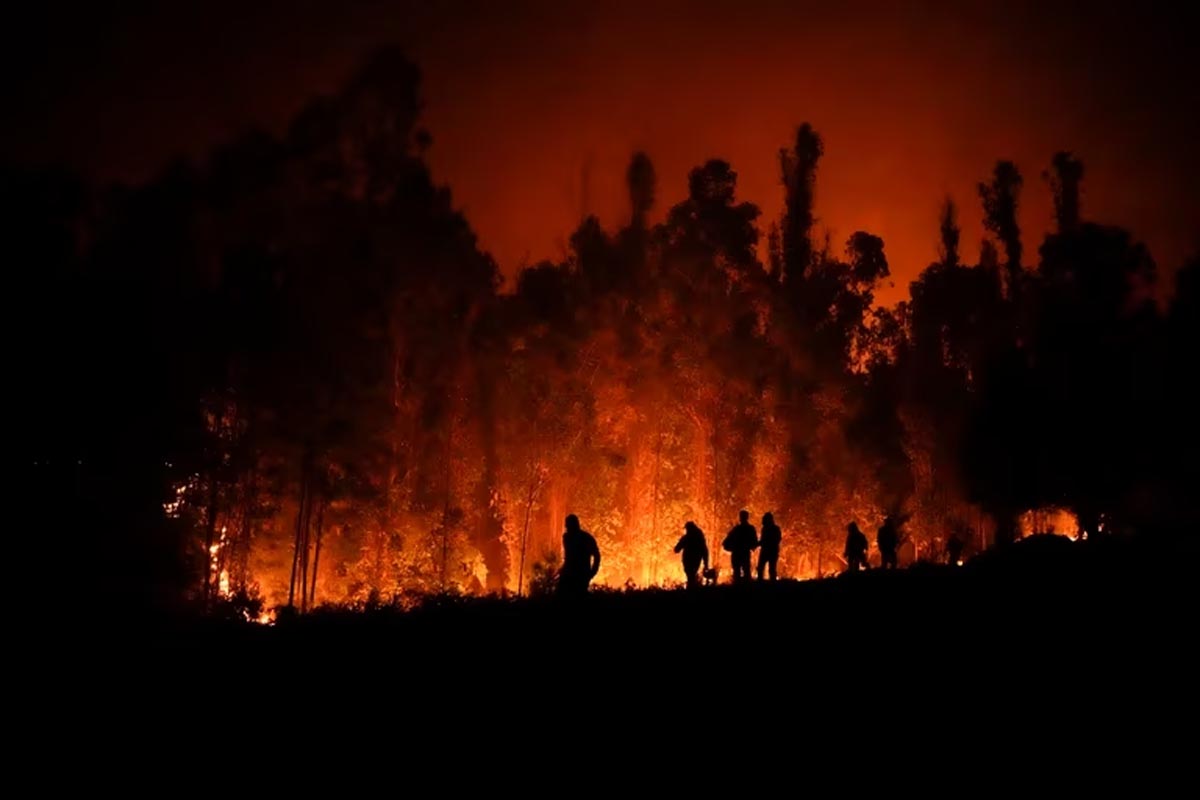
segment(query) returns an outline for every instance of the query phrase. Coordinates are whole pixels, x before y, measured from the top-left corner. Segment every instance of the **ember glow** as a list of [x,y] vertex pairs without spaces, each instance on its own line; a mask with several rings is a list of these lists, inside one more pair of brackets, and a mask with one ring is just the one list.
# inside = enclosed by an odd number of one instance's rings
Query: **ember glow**
[[1073,540],[1080,538],[1081,532],[1078,517],[1068,509],[1053,507],[1032,510],[1021,515],[1020,520],[1021,535],[1026,536],[1037,534],[1054,534],[1067,537]]

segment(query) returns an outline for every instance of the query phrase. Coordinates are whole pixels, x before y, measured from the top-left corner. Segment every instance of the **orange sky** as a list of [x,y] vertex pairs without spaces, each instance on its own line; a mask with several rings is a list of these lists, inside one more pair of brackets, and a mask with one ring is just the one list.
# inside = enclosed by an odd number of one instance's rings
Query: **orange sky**
[[817,214],[838,248],[857,228],[883,235],[897,285],[881,299],[900,300],[912,278],[935,256],[937,205],[948,192],[960,203],[965,257],[974,259],[981,234],[975,186],[999,156],[1016,160],[1027,180],[1021,217],[1030,259],[1051,219],[1049,196],[1040,174],[1056,149],[1072,149],[1086,162],[1084,215],[1133,228],[1167,268],[1200,247],[1198,89],[1184,21],[1131,4],[1009,4],[1003,9],[948,3],[848,3],[835,10],[784,2],[517,3],[297,3],[239,4],[216,1],[81,22],[99,34],[42,31],[48,46],[8,56],[7,75],[28,125],[1,139],[7,158],[63,158],[107,176],[143,176],[174,152],[200,153],[215,141],[256,123],[277,129],[309,94],[334,87],[370,46],[389,40],[403,42],[424,70],[431,163],[509,277],[524,263],[559,255],[584,209],[614,228],[625,219],[624,168],[633,149],[648,151],[660,175],[658,213],[683,196],[687,169],[711,157],[726,157],[739,173],[740,193],[774,219],[782,206],[776,155],[800,121],[812,121],[827,143],[818,181]]

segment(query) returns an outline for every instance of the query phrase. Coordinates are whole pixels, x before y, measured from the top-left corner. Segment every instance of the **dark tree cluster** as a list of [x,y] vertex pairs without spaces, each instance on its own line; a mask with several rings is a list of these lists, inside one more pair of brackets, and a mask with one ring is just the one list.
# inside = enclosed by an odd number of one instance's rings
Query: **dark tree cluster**
[[321,602],[400,602],[411,592],[524,590],[546,564],[568,510],[586,517],[606,556],[599,578],[612,585],[658,583],[673,575],[671,549],[686,518],[714,530],[742,507],[770,509],[786,531],[780,572],[797,577],[836,571],[845,522],[908,519],[909,560],[931,557],[953,535],[975,548],[1028,533],[1027,511],[1052,507],[1072,512],[1083,532],[1181,530],[1194,523],[1197,432],[1190,373],[1200,354],[1200,262],[1179,270],[1173,294],[1162,291],[1154,261],[1127,231],[1087,220],[1079,198],[1084,165],[1067,152],[1054,155],[1046,175],[1059,223],[1028,264],[1016,215],[1025,183],[1016,165],[1002,160],[978,189],[987,240],[976,264],[966,264],[953,201],[929,227],[940,232],[939,259],[914,280],[907,302],[880,309],[873,292],[890,273],[882,238],[860,230],[835,246],[817,227],[817,174],[826,143],[808,123],[779,155],[786,211],[763,238],[760,209],[738,197],[734,166],[716,158],[691,170],[684,198],[662,209],[651,158],[636,153],[628,166],[629,219],[614,232],[589,216],[571,236],[567,258],[528,266],[505,292],[496,268],[421,157],[432,140],[419,126],[418,70],[396,50],[383,50],[332,96],[311,101],[282,136],[250,133],[195,163],[180,160],[144,186],[97,186],[66,172],[6,168],[0,176],[0,227],[19,285],[21,422],[20,473],[31,473],[38,516],[33,541],[43,564],[65,550],[82,557],[81,586],[132,607],[167,609],[267,601],[305,610]]

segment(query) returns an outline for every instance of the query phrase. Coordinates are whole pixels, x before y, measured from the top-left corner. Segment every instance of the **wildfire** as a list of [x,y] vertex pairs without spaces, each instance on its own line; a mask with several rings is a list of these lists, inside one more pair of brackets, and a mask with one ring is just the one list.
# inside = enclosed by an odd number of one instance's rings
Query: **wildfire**
[[[339,507],[330,515],[317,576],[308,575],[309,587],[318,585],[322,603],[361,602],[370,595],[374,602],[409,602],[414,595],[447,591],[481,595],[496,588],[486,586],[487,574],[482,553],[455,531],[441,540],[434,525],[394,526],[395,534],[362,536],[337,515],[354,513],[353,507]],[[711,522],[699,503],[684,496],[662,505],[657,524],[651,509],[631,531],[601,517],[584,519],[600,543],[604,560],[594,586],[610,588],[675,588],[682,585],[682,566],[672,548],[677,540],[676,519],[703,519],[711,564],[719,569],[722,582],[728,580],[727,555],[720,546],[727,526]],[[227,601],[240,599],[249,587],[253,597],[260,597],[266,611],[244,610],[246,621],[272,625],[276,608],[287,604],[292,552],[284,546],[250,547],[240,567],[236,558],[240,527],[233,519],[219,523],[218,536],[207,552],[214,597]],[[850,511],[825,508],[805,509],[805,515],[784,519],[784,535],[779,572],[782,579],[807,580],[842,572],[843,519],[857,519],[870,538],[886,513],[853,497],[844,497]],[[569,507],[559,497],[547,497],[540,527],[532,531],[523,594],[544,588],[558,558],[561,532],[551,515]],[[902,566],[919,560],[942,561],[953,521],[945,513],[941,524],[929,520],[908,526],[900,555]],[[1076,540],[1080,537],[1078,518],[1068,509],[1050,507],[1030,510],[1019,517],[1021,536],[1050,533]],[[504,519],[506,541],[512,556],[512,569],[503,590],[516,593],[520,534],[512,514]],[[275,520],[266,520],[260,542],[290,534],[287,509]],[[992,534],[982,528],[970,547],[984,549]],[[949,563],[962,567],[966,560],[961,558]],[[765,502],[752,508],[771,507]]]
[[[945,543],[953,532],[969,541],[971,550],[986,548],[992,534],[979,509],[940,497],[924,483],[901,510],[879,506],[880,488],[860,478],[859,465],[850,460],[822,474],[804,492],[793,496],[780,481],[786,459],[774,446],[787,438],[777,418],[767,418],[761,439],[737,457],[755,469],[743,475],[729,464],[730,455],[714,449],[711,422],[685,408],[667,406],[652,424],[636,415],[619,384],[597,386],[596,441],[547,467],[539,456],[538,469],[501,471],[485,507],[413,506],[402,502],[320,501],[285,484],[283,494],[265,495],[261,513],[243,504],[250,491],[235,484],[219,487],[215,530],[210,526],[214,493],[197,475],[174,487],[174,499],[162,507],[167,517],[190,519],[197,536],[217,532],[207,551],[208,596],[225,602],[262,601],[243,613],[247,621],[271,625],[278,607],[314,608],[319,603],[408,603],[417,595],[444,592],[471,593],[544,591],[560,555],[563,518],[574,511],[599,542],[603,562],[593,585],[611,588],[670,588],[682,585],[682,566],[673,549],[685,521],[694,520],[705,532],[712,566],[719,568],[722,582],[729,580],[728,559],[720,544],[743,504],[757,523],[763,512],[772,511],[784,529],[778,571],[784,579],[806,580],[840,573],[845,524],[854,519],[870,537],[890,512],[907,519],[899,562],[945,561]],[[1051,533],[1078,538],[1079,520],[1066,508],[1039,508],[1020,515],[1021,534]],[[448,465],[451,486],[477,485],[474,462],[465,457]],[[815,430],[816,447],[843,453],[842,431],[833,422]],[[476,535],[491,523],[507,569],[493,571],[497,558]],[[835,417],[844,401],[834,392],[819,395],[823,412]],[[519,457],[521,443],[506,444]],[[595,462],[592,450],[607,454]],[[729,495],[718,503],[716,490]]]
[[1081,533],[1078,517],[1074,513],[1067,509],[1052,506],[1028,511],[1020,517],[1019,522],[1022,537],[1038,534],[1051,534],[1063,536],[1074,541],[1080,539]]
[[220,530],[220,539],[209,547],[209,575],[218,575],[218,594],[223,597],[230,597],[228,570],[222,567],[222,552],[227,542],[227,526],[223,525]]
[[199,476],[193,476],[187,480],[176,485],[173,490],[173,499],[163,504],[163,511],[168,519],[178,519],[191,494],[199,483]]

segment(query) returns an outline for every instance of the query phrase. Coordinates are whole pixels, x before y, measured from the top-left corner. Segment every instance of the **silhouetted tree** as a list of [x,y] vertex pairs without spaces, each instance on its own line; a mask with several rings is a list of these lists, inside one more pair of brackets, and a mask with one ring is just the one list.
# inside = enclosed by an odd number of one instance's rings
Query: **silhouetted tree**
[[984,207],[984,227],[1002,243],[1005,254],[1005,266],[1010,294],[1018,291],[1022,265],[1022,249],[1017,214],[1022,178],[1015,164],[1010,161],[998,161],[994,169],[990,183],[980,183],[977,188]]
[[940,212],[939,227],[940,238],[939,245],[939,255],[942,264],[949,268],[953,268],[959,266],[959,253],[960,231],[957,220],[957,209],[953,200],[948,197],[944,201]]
[[795,140],[791,148],[780,150],[782,178],[785,189],[785,207],[782,231],[782,250],[785,279],[795,282],[799,280],[813,260],[812,228],[815,222],[814,204],[816,173],[819,161],[824,152],[822,139],[809,123],[804,123],[797,130]]
[[1046,433],[1040,444],[1044,451],[1046,493],[1075,509],[1085,531],[1096,533],[1102,515],[1121,516],[1125,500],[1143,478],[1155,472],[1154,452],[1159,446],[1142,428],[1164,396],[1163,377],[1170,372],[1161,339],[1159,316],[1150,291],[1156,280],[1156,267],[1146,250],[1125,231],[1069,218],[1078,212],[1078,179],[1083,173],[1082,164],[1061,154],[1057,158],[1056,206],[1060,207],[1060,231],[1047,237],[1040,249],[1039,275],[1041,280],[1035,335],[1035,374],[1042,394],[1057,401],[1038,409]]
[[687,201],[672,208],[668,216],[665,231],[671,245],[679,251],[679,255],[693,260],[716,259],[720,267],[733,273],[747,273],[759,267],[754,252],[759,237],[754,223],[760,213],[758,207],[748,202],[735,203],[737,174],[726,161],[711,160],[688,173],[689,197]]
[[639,152],[634,154],[627,171],[626,178],[629,192],[632,215],[631,226],[638,230],[646,228],[646,218],[655,201],[656,177],[652,162],[645,153]]
[[778,282],[782,280],[784,269],[782,248],[780,231],[778,222],[772,222],[768,235],[768,253],[769,275],[773,281]]
[[1060,151],[1052,158],[1052,171],[1046,174],[1052,189],[1058,233],[1067,233],[1076,229],[1080,221],[1080,183],[1083,177],[1083,164],[1069,152]]

